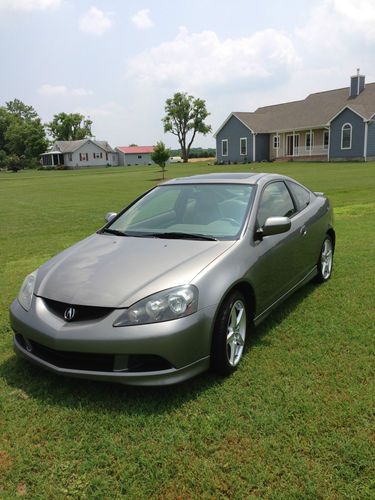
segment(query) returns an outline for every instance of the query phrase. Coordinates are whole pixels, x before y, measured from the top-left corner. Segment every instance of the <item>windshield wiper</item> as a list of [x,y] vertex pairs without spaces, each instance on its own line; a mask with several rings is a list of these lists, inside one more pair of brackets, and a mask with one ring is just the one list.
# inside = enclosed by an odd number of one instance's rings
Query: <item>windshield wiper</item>
[[213,241],[217,241],[217,239],[211,236],[207,236],[202,234],[196,234],[180,232],[164,232],[162,233],[151,233],[144,236],[146,236],[164,239],[187,239],[198,240]]
[[127,234],[121,231],[114,229],[109,228],[105,228],[99,231],[100,234],[106,233],[115,235],[120,236],[128,236]]

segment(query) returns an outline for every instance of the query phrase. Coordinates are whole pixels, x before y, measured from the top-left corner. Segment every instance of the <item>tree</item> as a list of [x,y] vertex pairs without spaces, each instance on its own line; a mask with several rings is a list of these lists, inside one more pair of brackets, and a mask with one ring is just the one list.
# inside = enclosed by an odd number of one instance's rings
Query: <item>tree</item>
[[54,140],[64,141],[85,139],[92,136],[91,128],[92,122],[91,120],[78,113],[72,113],[68,114],[64,112],[54,115],[54,116],[52,121],[46,125],[47,129]]
[[138,147],[138,144],[132,143],[128,145],[130,146],[128,147]]
[[0,149],[12,157],[9,159],[11,166],[16,164],[15,158],[19,159],[19,166],[23,167],[35,163],[35,159],[46,150],[48,143],[46,139],[45,130],[37,113],[32,106],[27,105],[18,99],[15,99],[6,103],[5,107],[0,107]]
[[29,105],[24,104],[23,102],[18,99],[15,99],[6,103],[6,110],[12,115],[18,118],[23,121],[31,121],[35,120],[39,118],[37,113],[33,107]]
[[162,175],[163,181],[165,178],[165,169],[166,163],[170,156],[170,150],[166,148],[164,143],[160,140],[154,148],[154,152],[151,155],[151,159],[157,164],[159,165],[162,171]]
[[31,121],[16,119],[12,120],[6,131],[5,136],[6,143],[5,147],[8,152],[20,156],[18,157],[24,156],[29,159],[37,157],[47,149],[48,143],[45,136],[45,130],[39,118],[38,119]]
[[210,115],[207,111],[205,101],[194,97],[186,93],[176,92],[173,97],[166,100],[165,110],[166,115],[162,120],[164,124],[164,132],[169,132],[177,136],[181,147],[181,154],[184,162],[188,162],[189,152],[191,147],[197,133],[205,135],[211,131],[211,126],[203,121]]
[[5,135],[8,128],[12,119],[12,117],[10,113],[4,107],[0,107],[0,150],[4,150],[6,142]]

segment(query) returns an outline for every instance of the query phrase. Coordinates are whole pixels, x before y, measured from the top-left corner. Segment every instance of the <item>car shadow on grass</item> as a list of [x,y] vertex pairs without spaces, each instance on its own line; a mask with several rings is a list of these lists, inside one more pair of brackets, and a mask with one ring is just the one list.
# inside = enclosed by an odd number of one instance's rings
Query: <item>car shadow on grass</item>
[[[96,410],[100,409],[116,413],[152,415],[166,413],[179,407],[187,402],[198,398],[207,391],[214,391],[222,386],[225,382],[224,378],[209,372],[204,373],[192,379],[177,385],[158,387],[139,387],[58,376],[13,355],[0,365],[0,377],[4,378],[7,384],[14,389],[13,394],[23,399],[36,399],[45,403],[73,409],[82,408]],[[251,348],[260,345],[270,345],[270,340],[266,337],[275,325],[283,322],[294,309],[310,295],[317,287],[313,284],[307,284],[288,299],[267,318],[248,338],[245,355],[251,356]]]

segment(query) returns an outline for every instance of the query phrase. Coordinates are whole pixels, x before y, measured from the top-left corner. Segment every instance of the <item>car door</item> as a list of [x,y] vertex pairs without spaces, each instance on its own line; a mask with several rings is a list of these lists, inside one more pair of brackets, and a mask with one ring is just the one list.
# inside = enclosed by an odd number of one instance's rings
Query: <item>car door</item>
[[292,181],[287,180],[286,184],[293,198],[298,211],[293,217],[293,222],[299,225],[301,234],[298,256],[299,262],[299,266],[301,270],[301,279],[311,271],[317,262],[317,257],[322,243],[317,236],[317,231],[319,231],[319,223],[320,217],[318,213],[319,208],[315,202],[316,198],[311,192],[302,186]]
[[284,233],[265,237],[258,239],[254,234],[253,249],[257,254],[257,260],[250,271],[251,275],[250,280],[255,288],[257,300],[257,315],[261,313],[276,301],[299,281],[303,268],[300,257],[301,241],[303,237],[303,225],[298,218],[292,217],[299,212],[284,181],[273,181],[265,186],[259,200],[257,211],[257,227],[261,228],[268,217],[281,216],[291,217],[291,229]]

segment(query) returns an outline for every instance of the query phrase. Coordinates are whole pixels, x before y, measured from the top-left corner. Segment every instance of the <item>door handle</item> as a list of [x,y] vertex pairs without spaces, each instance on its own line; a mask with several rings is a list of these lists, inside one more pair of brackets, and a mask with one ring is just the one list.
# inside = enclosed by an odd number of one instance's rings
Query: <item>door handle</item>
[[300,234],[303,236],[306,236],[307,232],[306,226],[302,226],[300,230]]

